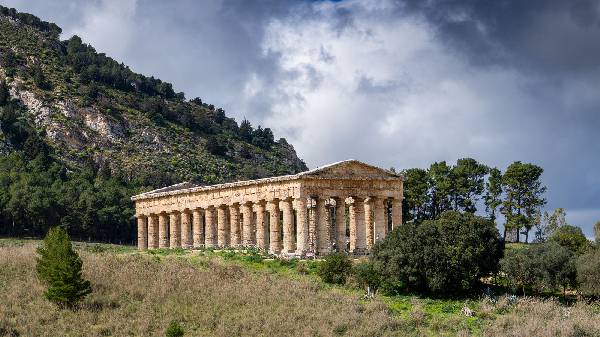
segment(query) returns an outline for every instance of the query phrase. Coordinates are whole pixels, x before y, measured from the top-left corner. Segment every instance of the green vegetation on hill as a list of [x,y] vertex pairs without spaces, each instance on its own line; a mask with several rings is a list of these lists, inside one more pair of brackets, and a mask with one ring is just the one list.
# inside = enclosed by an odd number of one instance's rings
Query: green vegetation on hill
[[31,15],[0,6],[0,167],[0,236],[42,236],[52,224],[64,226],[74,238],[133,243],[135,233],[130,196],[135,193],[184,181],[207,184],[296,173],[307,169],[286,139],[275,140],[271,130],[262,126],[254,127],[246,119],[240,123],[226,116],[225,111],[197,98],[186,100],[184,94],[175,92],[172,85],[155,78],[138,74],[74,36],[65,41],[59,41],[60,27]]

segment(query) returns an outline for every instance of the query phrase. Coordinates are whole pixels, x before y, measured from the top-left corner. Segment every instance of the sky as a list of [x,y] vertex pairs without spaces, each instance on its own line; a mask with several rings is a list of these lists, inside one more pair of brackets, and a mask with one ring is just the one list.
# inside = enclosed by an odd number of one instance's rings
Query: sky
[[36,15],[63,27],[63,40],[76,34],[96,49],[130,66],[134,71],[166,80],[189,98],[198,97],[225,110],[230,117],[273,128],[276,138],[285,137],[294,147],[310,168],[350,158],[387,168],[428,167],[432,162],[469,157],[503,170],[513,161],[531,162],[544,168],[543,181],[548,188],[546,209],[566,208],[569,223],[580,226],[590,238],[593,234],[592,225],[600,219],[600,2],[595,0],[514,0],[492,1],[462,0],[366,0],[362,1],[242,0],[172,0],[0,0],[3,5]]

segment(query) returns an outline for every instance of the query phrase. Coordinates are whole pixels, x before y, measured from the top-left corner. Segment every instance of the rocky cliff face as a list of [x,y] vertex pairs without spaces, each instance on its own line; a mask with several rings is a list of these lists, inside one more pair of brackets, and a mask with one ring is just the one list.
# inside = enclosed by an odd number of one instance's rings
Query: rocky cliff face
[[[22,106],[24,120],[37,130],[56,156],[75,169],[86,166],[131,180],[138,179],[154,186],[188,180],[205,184],[294,173],[305,170],[307,166],[297,156],[293,147],[284,140],[274,141],[269,129],[240,127],[234,120],[226,117],[223,111],[198,100],[186,101],[181,93],[175,94],[170,84],[131,72],[128,68],[94,51],[92,47],[81,43],[77,37],[64,42],[58,40],[57,27],[45,28],[44,23],[27,22],[4,11],[0,18],[0,81],[4,82],[12,99]],[[0,152],[10,152],[12,144],[0,133]]]

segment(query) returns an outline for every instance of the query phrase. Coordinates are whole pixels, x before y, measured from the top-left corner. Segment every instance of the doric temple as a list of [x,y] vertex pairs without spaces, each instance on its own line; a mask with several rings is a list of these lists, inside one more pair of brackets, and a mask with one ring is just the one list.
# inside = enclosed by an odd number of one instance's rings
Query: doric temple
[[255,247],[274,254],[308,256],[325,254],[335,250],[358,254],[366,254],[375,242],[385,237],[392,228],[401,224],[401,201],[403,197],[403,180],[400,175],[354,160],[347,160],[297,174],[276,177],[206,186],[196,186],[187,182],[133,196],[138,222],[138,249],[170,248],[231,247]]

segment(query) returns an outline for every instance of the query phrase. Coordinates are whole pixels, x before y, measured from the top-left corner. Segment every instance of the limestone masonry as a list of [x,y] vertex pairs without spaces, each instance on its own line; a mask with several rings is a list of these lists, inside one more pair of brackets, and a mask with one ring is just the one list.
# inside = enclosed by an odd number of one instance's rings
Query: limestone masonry
[[334,251],[344,251],[354,254],[364,254],[372,247],[373,243],[385,237],[392,228],[401,224],[401,201],[403,197],[403,181],[400,175],[354,160],[347,160],[297,174],[277,177],[207,186],[196,186],[187,182],[133,196],[138,222],[138,249],[221,247],[256,247],[274,254],[307,256],[324,254]]

